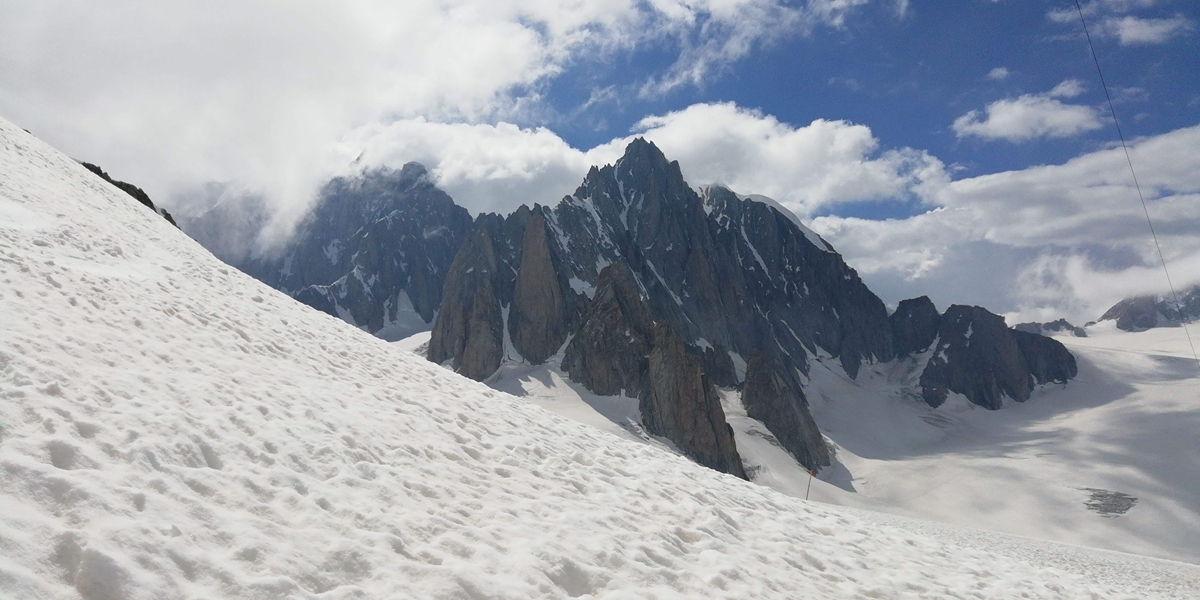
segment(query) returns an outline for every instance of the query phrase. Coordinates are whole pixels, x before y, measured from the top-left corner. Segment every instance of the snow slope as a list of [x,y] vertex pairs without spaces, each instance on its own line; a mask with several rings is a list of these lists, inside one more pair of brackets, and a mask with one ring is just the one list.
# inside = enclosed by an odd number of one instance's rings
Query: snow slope
[[821,500],[857,505],[1018,535],[1200,563],[1200,372],[1180,329],[1133,334],[1092,332],[1088,338],[1059,337],[1079,359],[1079,376],[1067,385],[1044,386],[1026,403],[1010,403],[999,411],[987,411],[960,398],[934,410],[921,401],[912,376],[920,370],[906,370],[904,365],[871,365],[854,383],[848,380],[834,361],[815,362],[809,393],[814,415],[823,432],[837,445],[839,467],[821,477],[856,493],[852,496],[834,494]]
[[704,468],[668,452],[556,416],[534,405],[465,379],[298,303],[226,267],[170,225],[21,130],[0,119],[0,508],[0,598],[118,600],[161,598],[698,598],[919,598],[1101,598],[1188,597],[1200,577],[1182,566],[1131,559],[1114,568],[1102,558],[1053,563],[1009,546],[964,542],[967,536],[879,522],[858,512],[801,501]]

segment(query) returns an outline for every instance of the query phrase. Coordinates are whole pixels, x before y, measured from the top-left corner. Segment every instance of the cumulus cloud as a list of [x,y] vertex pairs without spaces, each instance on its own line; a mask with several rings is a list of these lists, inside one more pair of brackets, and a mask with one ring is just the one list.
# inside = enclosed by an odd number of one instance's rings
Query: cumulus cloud
[[[801,216],[840,203],[879,200],[901,200],[923,194],[948,180],[941,162],[927,153],[907,148],[880,151],[879,142],[865,125],[819,119],[799,128],[755,111],[744,109],[728,103],[693,105],[683,110],[644,119],[638,124],[638,134],[656,143],[669,157],[679,160],[685,176],[694,184],[723,182],[734,189],[771,196]],[[627,143],[628,137],[609,146]]]
[[1003,140],[1011,142],[1023,142],[1039,138],[1060,138],[1073,136],[1102,127],[1101,114],[1097,109],[1088,106],[1064,103],[1061,99],[1075,97],[1083,93],[1083,84],[1077,80],[1067,79],[1050,91],[1039,94],[1026,94],[1013,99],[1002,99],[989,104],[983,111],[973,110],[955,120],[952,127],[959,138],[973,136],[988,140]]
[[[1093,36],[1100,39],[1113,39],[1123,46],[1163,44],[1194,31],[1196,27],[1191,20],[1181,14],[1165,17],[1137,16],[1129,13],[1151,9],[1163,4],[1160,0],[1097,0],[1083,5],[1083,12],[1088,22]],[[1079,26],[1079,11],[1074,8],[1063,8],[1050,11],[1047,16],[1052,21],[1071,26]]]
[[6,117],[77,157],[100,162],[118,177],[138,182],[161,201],[175,189],[212,181],[236,181],[261,188],[275,203],[303,203],[320,179],[342,166],[336,143],[361,129],[406,122],[489,124],[539,122],[543,86],[570,66],[651,45],[672,50],[678,57],[664,82],[699,83],[761,42],[822,25],[841,26],[847,14],[865,0],[627,0],[412,0],[398,3],[381,0],[304,0],[270,3],[220,0],[204,3],[89,2],[0,0],[0,109]]
[[419,118],[357,129],[343,140],[342,153],[347,158],[346,169],[352,171],[366,165],[386,165],[397,167],[409,161],[419,162],[428,167],[439,185],[459,203],[474,212],[508,212],[520,204],[552,204],[576,189],[592,163],[585,152],[571,147],[555,133],[545,128],[521,128],[510,123],[488,124],[440,123]]
[[990,79],[1000,81],[1007,79],[1011,73],[1009,69],[1005,67],[996,67],[989,72],[987,76]]
[[1191,21],[1181,15],[1169,18],[1142,18],[1131,16],[1105,19],[1102,23],[1101,30],[1108,35],[1116,38],[1122,46],[1161,44],[1192,30],[1193,26]]
[[427,165],[443,188],[471,211],[509,211],[521,203],[553,203],[576,188],[590,166],[614,163],[634,137],[643,136],[658,145],[669,158],[679,161],[686,179],[692,184],[724,183],[736,190],[769,195],[800,215],[849,202],[918,199],[949,181],[941,162],[926,153],[908,148],[882,150],[868,127],[843,121],[817,120],[801,128],[731,103],[694,104],[682,110],[643,119],[631,134],[587,150],[572,148],[552,131],[542,128],[520,128],[511,124],[447,124],[415,119],[361,128],[346,137],[340,152],[348,169],[375,164],[399,165],[412,159]]
[[[843,253],[888,302],[927,293],[942,307],[952,302],[982,304],[1021,320],[1067,317],[1081,322],[1097,318],[1108,306],[1133,293],[1160,293],[1166,290],[1165,278],[1122,150],[1118,147],[1086,154],[1065,163],[956,180],[937,190],[928,200],[939,208],[909,219],[874,221],[827,216],[816,219],[812,226]],[[1177,285],[1200,280],[1200,193],[1200,157],[1190,150],[1200,144],[1199,126],[1136,141],[1129,147],[1165,255]]]

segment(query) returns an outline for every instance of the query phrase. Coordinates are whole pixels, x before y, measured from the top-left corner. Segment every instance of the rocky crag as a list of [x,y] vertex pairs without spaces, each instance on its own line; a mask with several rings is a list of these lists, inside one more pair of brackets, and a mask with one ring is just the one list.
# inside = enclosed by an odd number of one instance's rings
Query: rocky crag
[[[921,395],[929,405],[936,407],[945,402],[950,392],[960,393],[973,403],[994,410],[1000,408],[1005,397],[1018,401],[1027,401],[1036,385],[1065,382],[1077,375],[1076,361],[1061,343],[1051,338],[1009,328],[1002,317],[977,306],[953,305],[937,318],[936,343],[920,378]],[[916,301],[924,306],[919,310],[924,314],[934,307],[928,298],[922,297]],[[923,339],[928,338],[929,328],[921,331]]]
[[740,196],[720,185],[695,190],[652,143],[638,138],[615,164],[591,168],[576,191],[553,206],[523,206],[509,215],[483,214],[473,220],[431,183],[423,168],[413,163],[398,171],[381,169],[331,181],[290,246],[275,257],[250,259],[239,267],[296,298],[383,337],[398,336],[402,314],[425,326],[434,321],[427,357],[475,380],[488,380],[505,362],[554,363],[571,379],[598,394],[637,397],[644,430],[668,440],[696,462],[746,478],[716,387],[738,390],[747,415],[761,422],[798,461],[814,471],[830,464],[831,452],[810,413],[804,387],[812,358],[831,357],[853,379],[862,367],[912,355],[926,362],[920,383],[927,401],[936,405],[952,391],[995,409],[1004,397],[1025,400],[1034,384],[1074,377],[1074,358],[1056,341],[1007,329],[1002,318],[974,307],[953,307],[941,315],[927,297],[904,301],[892,315],[831,246],[768,198]]
[[1045,323],[1031,322],[1017,324],[1013,328],[1020,331],[1047,336],[1055,334],[1068,333],[1075,337],[1087,337],[1086,330],[1082,327],[1076,326],[1064,319],[1059,319],[1054,321]]
[[[921,380],[929,398],[944,398],[949,391],[963,393],[980,405],[996,409],[1004,396],[1026,400],[1033,384],[1074,376],[1074,360],[1056,340],[1026,341],[985,310],[960,319],[961,306],[940,315],[927,298],[905,301],[891,317],[882,302],[827,243],[768,198],[740,196],[720,185],[694,190],[683,179],[678,164],[670,161],[652,144],[638,138],[615,164],[592,168],[576,191],[554,206],[523,207],[509,216],[484,215],[450,268],[428,358],[475,379],[485,380],[508,359],[538,364],[556,357],[569,378],[602,395],[623,394],[639,398],[645,429],[672,441],[693,459],[726,472],[744,476],[713,386],[739,389],[749,416],[759,419],[804,466],[817,470],[830,463],[830,453],[810,413],[803,386],[812,357],[833,356],[852,379],[864,363],[880,363],[939,347]],[[973,319],[981,330],[996,325],[995,337],[1008,353],[1000,362],[950,343],[970,328]]]
[[1100,321],[1114,320],[1117,328],[1126,331],[1141,331],[1156,327],[1177,326],[1181,323],[1190,322],[1200,319],[1200,285],[1179,291],[1178,304],[1170,296],[1158,295],[1151,295],[1132,297],[1122,300],[1110,308],[1101,316]]
[[100,167],[94,164],[84,162],[80,162],[82,166],[105,181],[121,190],[151,210],[158,214],[173,225],[179,227],[172,215],[165,208],[157,207],[145,191],[139,187],[132,184],[114,179]]
[[[885,306],[823,240],[771,205],[740,197],[722,186],[695,191],[682,178],[678,164],[667,160],[655,146],[639,138],[614,165],[592,169],[576,192],[553,207],[522,208],[508,217],[485,216],[451,268],[428,357],[479,380],[493,373],[507,355],[536,364],[562,353],[562,371],[598,394],[625,393],[639,398],[646,430],[669,439],[698,461],[738,475],[743,473],[713,386],[742,387],[754,375],[750,404],[766,416],[766,426],[812,469],[829,464],[829,453],[811,420],[801,384],[810,356],[822,351],[838,358],[847,373],[855,374],[863,362],[891,361],[894,350]],[[747,370],[751,356],[755,365],[772,365],[782,374],[774,377],[767,367]]]
[[[399,339],[430,328],[441,302],[446,273],[474,225],[469,213],[433,184],[424,167],[411,162],[399,170],[383,167],[366,170],[355,176],[334,178],[321,188],[314,207],[288,243],[267,253],[244,253],[233,265],[304,303],[386,339]],[[201,235],[226,223],[263,222],[261,205],[251,204],[224,210],[212,210],[184,222],[185,229],[201,240],[221,240],[220,249],[229,254],[231,246],[244,252],[251,236],[241,235],[233,246],[224,238]],[[235,251],[224,259],[239,258]]]

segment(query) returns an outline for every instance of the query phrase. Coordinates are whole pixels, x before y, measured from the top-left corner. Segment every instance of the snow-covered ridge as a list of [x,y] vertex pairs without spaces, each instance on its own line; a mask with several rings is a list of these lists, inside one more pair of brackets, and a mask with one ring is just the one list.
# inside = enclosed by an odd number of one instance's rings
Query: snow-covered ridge
[[0,424],[0,598],[122,600],[161,598],[691,598],[1144,597],[1188,594],[1175,570],[1169,579],[1136,560],[1116,581],[1104,584],[1018,556],[964,547],[942,537],[878,523],[860,514],[796,500],[696,465],[678,456],[553,416],[538,407],[460,377],[305,306],[225,266],[174,228],[17,127],[0,120]]

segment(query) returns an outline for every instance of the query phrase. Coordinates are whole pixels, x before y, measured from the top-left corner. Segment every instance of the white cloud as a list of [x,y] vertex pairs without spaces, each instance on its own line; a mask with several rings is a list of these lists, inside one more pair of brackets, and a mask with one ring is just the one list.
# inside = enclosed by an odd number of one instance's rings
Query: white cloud
[[[509,212],[521,204],[553,204],[579,186],[591,163],[584,152],[571,147],[555,133],[543,128],[523,129],[511,124],[452,124],[433,122],[418,118],[394,122],[390,125],[365,127],[354,132],[344,140],[343,152],[348,169],[380,164],[398,167],[406,162],[417,161],[428,167],[440,186],[460,204],[475,212]],[[349,161],[360,156],[358,163]]]
[[[912,218],[884,221],[823,217],[812,223],[864,276],[870,286],[890,302],[927,293],[943,308],[951,302],[980,304],[1022,320],[1066,317],[1080,322],[1095,319],[1114,302],[1134,293],[1165,292],[1165,278],[1122,150],[1118,147],[1086,154],[1061,165],[1043,166],[958,180],[938,189],[928,200],[940,208]],[[1177,286],[1200,280],[1200,189],[1200,156],[1190,150],[1200,146],[1199,126],[1137,141],[1129,146],[1164,253]]]
[[1059,98],[1072,98],[1081,95],[1085,89],[1081,81],[1072,78],[1063,81],[1045,95],[1050,97]]
[[[638,92],[641,97],[657,97],[683,85],[702,85],[727,69],[735,62],[747,56],[756,47],[770,44],[784,37],[808,33],[817,26],[843,27],[847,16],[855,9],[870,2],[870,0],[808,0],[801,2],[789,2],[785,0],[652,0],[650,4],[671,18],[658,27],[659,33],[676,39],[681,49],[680,57],[668,71],[647,81]],[[898,15],[903,18],[905,3],[900,2]]]
[[[907,148],[882,151],[868,127],[846,122],[819,119],[803,127],[794,127],[767,115],[726,103],[694,105],[680,111],[644,119],[638,126],[639,134],[656,143],[668,157],[679,160],[686,178],[693,184],[721,182],[737,190],[772,196],[802,216],[835,204],[859,201],[901,199],[942,184],[947,179],[941,162],[926,153]],[[623,145],[628,138],[610,144]]]
[[1191,21],[1181,15],[1170,18],[1141,18],[1132,16],[1116,17],[1106,19],[1102,22],[1101,30],[1108,35],[1114,37],[1124,46],[1161,44],[1192,30],[1193,26]]
[[675,0],[345,0],[303,0],[269,3],[220,0],[204,3],[143,2],[132,0],[100,2],[0,0],[0,113],[78,158],[97,161],[116,176],[136,182],[161,201],[174,189],[211,181],[237,181],[263,189],[275,202],[303,202],[341,158],[330,147],[355,130],[418,119],[446,123],[536,122],[543,109],[540,91],[544,84],[580,61],[592,61],[647,45],[678,52],[671,74],[681,84],[700,83],[762,42],[820,25],[841,26],[846,15],[864,0]]
[[1083,86],[1078,80],[1068,79],[1048,92],[1040,94],[1026,94],[1014,99],[1002,99],[988,105],[983,112],[973,110],[955,120],[952,126],[958,138],[973,136],[989,140],[1004,140],[1012,142],[1022,142],[1043,137],[1056,138],[1069,137],[1102,127],[1101,113],[1092,107],[1064,103],[1059,98],[1071,98],[1083,93]]
[[1009,69],[1005,67],[996,67],[989,72],[987,76],[990,79],[1000,81],[1007,79],[1011,74]]
[[[1101,39],[1114,39],[1124,46],[1162,44],[1193,31],[1195,27],[1191,20],[1180,14],[1170,17],[1147,17],[1128,14],[1135,11],[1151,9],[1164,3],[1158,0],[1099,0],[1082,5],[1092,36]],[[1071,27],[1079,27],[1079,11],[1074,7],[1052,10],[1047,15],[1050,20]]]
[[842,121],[818,120],[799,128],[765,115],[724,103],[693,105],[682,110],[642,120],[632,134],[585,151],[573,148],[548,129],[523,129],[511,124],[446,124],[417,119],[361,128],[345,138],[341,153],[345,165],[361,155],[360,164],[386,164],[397,166],[413,159],[428,166],[446,192],[473,211],[510,211],[521,203],[551,204],[575,190],[590,166],[615,162],[633,137],[642,136],[657,144],[671,160],[679,160],[686,179],[693,185],[720,182],[733,188],[771,196],[801,215],[837,204],[859,201],[899,199],[930,194],[948,181],[941,162],[925,153],[910,149],[880,151],[878,141],[867,127]]

